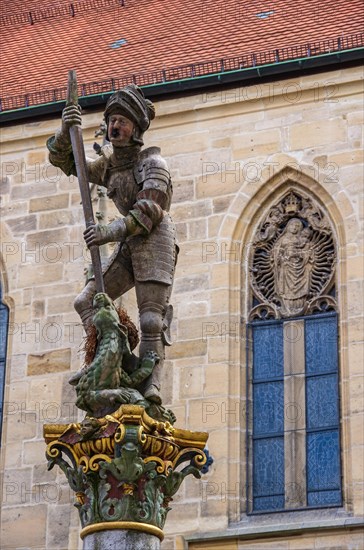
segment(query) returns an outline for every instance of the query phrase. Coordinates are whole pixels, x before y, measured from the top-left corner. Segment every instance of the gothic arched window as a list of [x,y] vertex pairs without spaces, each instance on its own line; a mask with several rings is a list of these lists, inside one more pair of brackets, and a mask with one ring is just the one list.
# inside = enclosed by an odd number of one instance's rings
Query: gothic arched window
[[270,208],[258,227],[253,243],[250,261],[251,306],[247,330],[248,338],[249,415],[248,430],[248,494],[249,512],[257,512],[341,505],[341,479],[339,413],[338,348],[337,312],[335,289],[336,248],[333,233],[328,218],[312,198],[293,188]]
[[9,312],[8,308],[2,301],[2,289],[0,283],[0,443],[1,441],[1,433],[2,425],[3,409],[5,378],[6,355],[7,347],[8,323],[9,317]]

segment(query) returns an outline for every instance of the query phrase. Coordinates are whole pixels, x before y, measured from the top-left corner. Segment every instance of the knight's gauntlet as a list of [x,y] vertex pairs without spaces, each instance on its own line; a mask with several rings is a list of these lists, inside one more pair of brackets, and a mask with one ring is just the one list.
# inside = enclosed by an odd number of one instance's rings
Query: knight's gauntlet
[[152,200],[140,198],[139,193],[137,202],[134,205],[133,210],[130,211],[129,214],[134,220],[137,225],[141,228],[145,234],[149,234],[155,226],[157,226],[161,221],[163,217],[163,211],[160,205]]
[[125,240],[128,235],[128,231],[124,219],[119,218],[107,225],[102,225],[100,224],[96,225],[98,234],[97,241],[98,239],[99,244],[104,244],[110,242],[120,242]]
[[104,244],[110,242],[122,242],[130,235],[136,235],[144,232],[144,229],[140,225],[136,223],[132,216],[130,214],[124,218],[119,218],[115,220],[111,223],[107,225],[98,224],[95,226],[97,233],[96,238],[97,244]]
[[81,125],[82,120],[81,117],[81,107],[78,105],[69,105],[64,108],[62,112],[62,122],[61,129],[57,130],[55,135],[55,139],[54,144],[57,149],[63,150],[71,147],[71,143],[69,131],[70,127],[76,125]]
[[138,223],[138,221],[133,217],[132,212],[131,210],[129,213],[124,219],[126,225],[127,231],[127,235],[132,235],[147,234],[144,227]]

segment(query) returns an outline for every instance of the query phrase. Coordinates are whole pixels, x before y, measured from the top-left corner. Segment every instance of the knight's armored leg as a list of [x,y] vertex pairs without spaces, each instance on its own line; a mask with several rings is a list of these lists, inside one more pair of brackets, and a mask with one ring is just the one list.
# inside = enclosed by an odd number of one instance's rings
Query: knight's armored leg
[[136,282],[136,291],[140,318],[141,338],[139,353],[141,359],[147,351],[154,351],[160,359],[158,364],[154,368],[153,372],[146,382],[145,387],[144,396],[148,399],[158,404],[161,404],[160,389],[160,384],[161,372],[164,361],[164,345],[162,337],[162,333],[164,328],[164,319],[170,296],[172,287],[163,283],[145,282]]
[[92,278],[87,284],[79,295],[75,298],[74,306],[78,314],[79,314],[85,330],[87,332],[88,327],[92,322],[92,318],[94,313],[93,308],[93,299],[95,295],[96,291],[95,286],[95,282]]
[[[116,260],[109,266],[109,267],[104,274],[105,291],[113,301],[125,293],[134,286],[134,280],[132,275],[125,265]],[[75,298],[74,306],[81,318],[83,324],[86,331],[88,327],[91,323],[94,312],[93,307],[93,301],[96,291],[94,279],[91,279],[79,295]]]

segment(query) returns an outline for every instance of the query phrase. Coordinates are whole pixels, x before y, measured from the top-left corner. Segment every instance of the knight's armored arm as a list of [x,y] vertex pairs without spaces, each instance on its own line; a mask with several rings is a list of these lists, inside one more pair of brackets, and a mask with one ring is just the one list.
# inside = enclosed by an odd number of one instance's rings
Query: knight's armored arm
[[154,154],[147,158],[144,162],[141,168],[144,180],[142,189],[137,196],[137,200],[129,214],[135,221],[138,226],[142,228],[144,233],[150,233],[161,221],[163,217],[163,211],[169,209],[171,199],[172,189],[169,170],[166,161],[158,154]]
[[[56,131],[55,135],[48,139],[47,143],[47,147],[49,151],[49,160],[52,165],[59,168],[68,176],[72,175],[77,176],[76,169],[69,132],[69,128],[74,124],[81,124],[81,112],[79,106],[72,105],[65,108],[62,113],[62,127]],[[86,159],[89,178],[89,181],[98,185],[103,185],[102,177],[104,172],[104,160],[101,156],[98,160]]]
[[76,168],[71,145],[68,141],[67,137],[63,134],[61,130],[58,130],[55,135],[47,140],[47,147],[49,151],[49,160],[52,165],[56,167],[61,169],[67,176],[74,175],[76,176]]
[[90,225],[83,233],[85,241],[88,247],[95,245],[100,245],[111,242],[121,242],[125,240],[127,236],[139,234],[143,232],[143,229],[137,224],[132,216],[129,215],[124,218],[119,218],[107,225],[98,224]]
[[84,233],[85,241],[88,246],[104,244],[108,242],[120,242],[125,240],[127,236],[142,234],[147,235],[163,220],[164,210],[169,210],[171,200],[172,190],[169,171],[165,160],[156,151],[154,147],[153,153],[148,155],[137,167],[136,179],[142,188],[137,195],[137,200],[134,205],[125,218],[116,220],[108,225],[100,225],[98,224],[88,227]]

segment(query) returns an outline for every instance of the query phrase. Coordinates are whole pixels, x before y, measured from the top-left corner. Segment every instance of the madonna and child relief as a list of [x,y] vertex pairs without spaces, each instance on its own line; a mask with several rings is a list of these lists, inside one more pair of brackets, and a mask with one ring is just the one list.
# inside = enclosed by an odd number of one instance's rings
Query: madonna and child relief
[[250,281],[255,300],[252,312],[253,318],[276,318],[296,316],[312,312],[314,308],[322,309],[324,303],[330,306],[334,301],[332,294],[334,281],[335,249],[332,231],[327,217],[311,198],[305,197],[295,190],[288,193],[277,203],[272,206],[260,225],[255,236],[250,274]]
[[310,241],[311,232],[309,228],[304,226],[302,222],[297,218],[293,218],[287,224],[283,232],[273,247],[275,294],[281,298],[283,309],[293,314],[301,311],[304,305],[305,300],[309,293],[314,256]]

